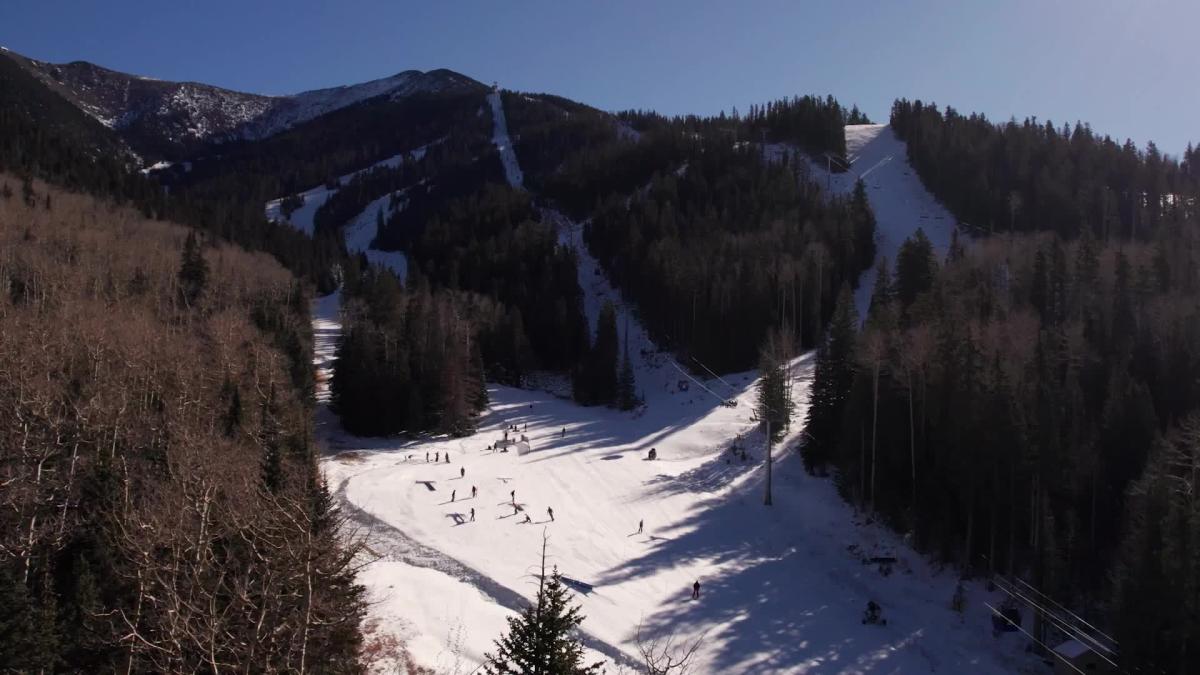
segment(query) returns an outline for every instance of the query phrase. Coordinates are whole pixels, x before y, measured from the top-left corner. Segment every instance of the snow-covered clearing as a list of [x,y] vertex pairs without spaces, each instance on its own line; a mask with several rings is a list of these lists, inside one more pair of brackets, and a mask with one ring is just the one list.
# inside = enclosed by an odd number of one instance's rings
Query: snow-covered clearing
[[[938,572],[884,528],[865,523],[838,497],[830,481],[806,475],[795,452],[796,430],[775,452],[774,507],[764,507],[763,440],[751,413],[755,373],[726,376],[739,405],[727,408],[693,383],[688,391],[656,394],[640,417],[602,408],[584,408],[549,394],[492,385],[478,435],[463,439],[436,437],[417,440],[358,439],[341,433],[333,416],[322,405],[317,430],[332,454],[322,463],[331,484],[379,557],[361,575],[373,598],[372,615],[405,640],[419,663],[448,670],[454,661],[474,667],[504,628],[503,618],[536,593],[534,572],[543,532],[550,536],[550,560],[569,580],[584,611],[586,643],[599,654],[635,658],[638,622],[648,636],[704,637],[694,673],[1013,672],[1027,662],[1013,636],[993,640],[985,601],[999,602],[972,585],[963,620],[948,609],[956,577]],[[337,295],[316,305],[317,366],[327,368],[337,331]],[[803,416],[812,367],[810,354],[793,363],[798,416]],[[525,455],[487,450],[513,424],[533,449]],[[862,626],[861,611],[869,598],[881,603],[888,626]],[[873,555],[896,555],[896,572],[887,577],[861,559]],[[728,448],[740,438],[749,455],[744,463]],[[694,580],[702,582],[701,599],[689,599]],[[646,461],[648,449],[658,448],[659,460]],[[713,379],[705,384],[716,391],[727,386]]]
[[[886,257],[890,268],[894,273],[896,257],[903,242],[921,228],[928,237],[940,259],[948,251],[956,220],[925,187],[907,160],[906,144],[895,136],[889,125],[846,125],[845,130],[848,157],[852,164],[849,171],[829,175],[824,162],[811,161],[812,177],[838,194],[848,194],[853,190],[856,180],[861,177],[866,185],[868,198],[877,221],[877,258]],[[877,271],[873,267],[861,274],[855,296],[855,303],[861,320],[865,320]],[[774,143],[768,150],[774,158],[782,152]]]
[[513,188],[523,189],[523,174],[519,166],[508,131],[500,91],[494,89],[487,97],[491,109],[494,127],[493,132],[493,141],[500,155],[507,181]]
[[[636,661],[638,624],[645,638],[703,639],[693,665],[695,673],[1010,673],[1036,667],[1013,635],[992,638],[989,609],[1001,599],[970,583],[962,617],[949,608],[957,578],[909,550],[900,537],[859,515],[838,496],[830,480],[807,476],[795,451],[813,374],[811,353],[791,363],[797,423],[774,452],[773,507],[765,507],[764,439],[752,412],[756,372],[699,380],[683,372],[669,355],[659,354],[634,312],[626,307],[582,242],[582,226],[547,208],[541,214],[557,226],[561,243],[576,249],[588,323],[594,329],[601,305],[609,299],[620,309],[619,330],[627,333],[645,408],[630,414],[604,408],[585,408],[550,393],[492,385],[477,435],[468,438],[366,439],[347,436],[327,407],[327,388],[318,387],[318,435],[329,451],[322,466],[344,509],[366,534],[376,559],[359,576],[372,596],[371,616],[404,641],[418,663],[446,672],[470,672],[505,629],[504,620],[534,596],[542,535],[549,536],[549,561],[565,576],[586,616],[583,638],[591,653],[626,667]],[[903,241],[902,215],[922,213],[921,195],[885,168],[904,156],[875,133],[854,136],[863,170],[882,229]],[[338,297],[336,293],[314,304],[315,364],[326,382],[338,336]],[[880,603],[887,625],[865,626],[860,620],[868,599]],[[527,455],[489,449],[505,437],[529,439]],[[897,558],[891,575],[863,560],[876,555]],[[700,581],[701,598],[691,599],[691,585]],[[497,148],[508,143],[498,121]],[[905,187],[909,200],[888,194]]]

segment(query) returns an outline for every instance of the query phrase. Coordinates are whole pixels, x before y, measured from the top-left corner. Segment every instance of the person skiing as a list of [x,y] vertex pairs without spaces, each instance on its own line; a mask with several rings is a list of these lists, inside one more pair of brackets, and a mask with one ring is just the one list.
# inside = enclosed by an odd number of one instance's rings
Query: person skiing
[[435,455],[434,462],[436,463],[440,461],[440,451],[436,452],[435,451]]
[[428,450],[425,454],[425,460],[428,464],[429,460],[429,455]]
[[464,478],[465,476],[465,467],[460,467],[460,478]]
[[697,579],[693,584],[692,591],[692,596],[691,594],[692,599],[699,599],[700,595],[700,583]]
[[448,451],[445,456],[445,463],[450,463],[450,454]]
[[565,438],[565,427],[563,427],[561,431],[561,437],[564,438]]
[[470,516],[469,520],[472,522],[476,521],[475,520],[475,509],[472,507],[470,510]]
[[639,534],[643,533],[643,530],[644,520],[639,520],[639,524],[637,532]]
[[552,508],[548,507],[547,511],[549,517],[552,522],[554,521],[554,513]]
[[477,495],[477,490],[476,486],[472,486],[471,491],[471,495],[474,499]]
[[528,429],[528,425],[526,422],[524,425],[523,431],[526,431],[526,433]]
[[456,499],[456,491],[454,490],[452,490],[451,497],[451,502],[454,502]]
[[513,504],[515,505],[515,489],[511,491],[510,492],[510,497]]

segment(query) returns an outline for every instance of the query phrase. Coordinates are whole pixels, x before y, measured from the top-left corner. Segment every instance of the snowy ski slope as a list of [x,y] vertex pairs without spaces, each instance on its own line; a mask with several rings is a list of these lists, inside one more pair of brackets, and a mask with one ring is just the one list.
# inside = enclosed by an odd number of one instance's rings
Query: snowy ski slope
[[[908,549],[901,538],[858,514],[837,495],[831,481],[806,475],[793,448],[800,437],[798,423],[774,453],[774,507],[762,507],[764,440],[752,412],[756,372],[693,381],[668,355],[660,354],[582,243],[582,226],[548,208],[541,215],[557,225],[561,243],[576,249],[588,323],[593,329],[604,300],[618,304],[622,335],[626,317],[644,409],[629,415],[605,408],[585,408],[545,392],[491,385],[479,432],[470,438],[362,439],[345,435],[323,403],[318,409],[318,434],[330,451],[322,465],[339,501],[365,533],[376,557],[359,576],[372,596],[371,614],[384,631],[400,636],[418,662],[442,672],[472,672],[505,628],[505,621],[537,592],[534,574],[543,534],[549,535],[549,559],[568,580],[584,612],[583,637],[591,655],[628,668],[637,658],[637,626],[649,637],[703,638],[693,673],[1035,673],[1038,666],[1011,635],[993,639],[987,603],[1001,598],[969,583],[967,609],[961,617],[948,608],[957,579]],[[881,255],[915,228],[904,216],[934,215],[935,202],[906,179],[903,149],[876,128],[853,132],[859,160],[881,222]],[[328,373],[339,328],[336,294],[314,304],[317,370]],[[797,420],[805,415],[813,365],[811,353],[792,363]],[[524,456],[488,449],[514,424],[533,448]],[[870,598],[882,604],[887,626],[863,626],[860,614]],[[862,559],[881,554],[899,559],[890,576]],[[689,598],[695,580],[703,584],[700,600]],[[838,175],[839,189],[850,190],[854,179]],[[747,449],[747,462],[730,450],[735,444]],[[657,448],[659,461],[646,461],[648,449]]]
[[[949,247],[956,220],[924,186],[908,162],[905,143],[896,137],[889,125],[847,125],[845,129],[848,159],[852,162],[850,171],[828,175],[824,163],[812,161],[813,178],[824,186],[828,180],[834,193],[848,194],[852,191],[856,180],[861,177],[866,185],[868,198],[877,221],[877,260],[885,256],[894,274],[896,256],[904,240],[921,228],[929,238],[939,258],[943,258]],[[861,320],[865,320],[876,275],[874,267],[862,273],[855,295],[855,303]]]
[[487,98],[491,109],[494,127],[493,132],[493,142],[499,152],[507,180],[512,187],[523,190],[523,174],[520,168],[508,131],[500,91],[494,88]]
[[[357,216],[346,224],[344,235],[348,251],[355,253],[365,253],[371,263],[391,268],[402,279],[407,278],[407,259],[403,252],[377,250],[371,247],[377,233],[376,222],[378,211],[388,208],[391,195],[387,195],[372,202]],[[282,197],[267,202],[263,209],[267,220],[287,223],[309,235],[313,235],[315,213],[335,191],[320,185],[300,193],[304,203],[287,218],[282,213]],[[396,168],[406,161],[416,162],[423,158],[429,146],[441,142],[444,138],[431,143],[377,162],[363,169],[338,177],[338,185],[344,185],[354,177],[380,167]]]

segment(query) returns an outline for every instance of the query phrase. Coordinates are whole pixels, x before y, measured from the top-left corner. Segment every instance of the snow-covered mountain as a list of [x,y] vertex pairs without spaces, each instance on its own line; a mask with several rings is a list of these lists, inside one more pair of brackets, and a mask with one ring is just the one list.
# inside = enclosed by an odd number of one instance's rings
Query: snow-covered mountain
[[262,139],[319,116],[383,95],[396,99],[416,94],[482,88],[482,84],[466,76],[444,69],[428,71],[407,70],[389,77],[351,85],[308,91],[286,96],[270,96],[234,91],[202,83],[165,81],[124,73],[81,61],[62,64],[47,63],[7,52],[41,81],[106,126],[118,132],[134,150],[149,155],[170,154],[171,148],[189,148],[201,143]]

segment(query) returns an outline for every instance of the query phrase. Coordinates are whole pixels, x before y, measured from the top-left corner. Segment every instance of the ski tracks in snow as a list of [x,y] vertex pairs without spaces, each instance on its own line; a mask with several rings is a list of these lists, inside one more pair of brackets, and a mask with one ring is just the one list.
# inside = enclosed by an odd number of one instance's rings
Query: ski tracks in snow
[[519,166],[508,130],[501,95],[499,90],[493,90],[487,97],[492,113],[494,125],[493,136],[493,142],[499,152],[507,180],[511,186],[517,189],[523,189],[523,174]]

